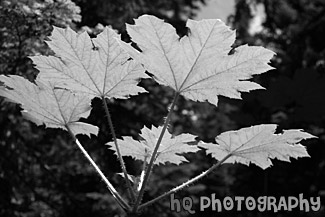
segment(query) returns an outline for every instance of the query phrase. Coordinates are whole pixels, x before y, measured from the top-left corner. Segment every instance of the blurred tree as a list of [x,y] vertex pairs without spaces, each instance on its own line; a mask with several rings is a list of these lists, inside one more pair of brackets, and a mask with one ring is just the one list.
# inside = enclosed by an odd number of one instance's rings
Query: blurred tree
[[[273,195],[277,196],[303,193],[308,196],[319,196],[325,188],[325,162],[324,158],[325,152],[324,144],[325,138],[325,70],[324,66],[325,60],[325,44],[323,39],[325,35],[324,29],[325,21],[325,1],[321,0],[312,1],[298,0],[283,0],[279,1],[265,0],[254,0],[250,1],[238,0],[236,6],[236,14],[230,18],[238,34],[238,44],[261,45],[273,50],[277,53],[272,63],[276,69],[272,72],[256,77],[267,89],[266,91],[257,91],[244,95],[243,100],[238,105],[238,110],[231,114],[233,120],[240,126],[245,126],[260,123],[275,123],[279,125],[280,129],[297,128],[303,129],[315,135],[319,136],[320,140],[308,143],[307,147],[312,159],[300,159],[292,164],[276,163],[274,168],[268,169],[261,175],[261,171],[239,166],[233,171],[237,178],[232,187],[233,192],[238,194]],[[324,210],[316,214],[305,214],[294,211],[284,215],[288,216],[303,216],[324,215]],[[251,31],[257,15],[262,21],[260,31]],[[265,216],[277,216],[275,213]],[[262,13],[257,13],[258,7]],[[324,197],[322,203],[324,208]]]
[[[269,91],[257,91],[244,95],[244,101],[236,101],[222,98],[217,108],[207,103],[197,103],[180,98],[172,119],[170,130],[175,133],[189,132],[198,135],[200,139],[211,142],[221,132],[260,123],[277,123],[282,128],[303,128],[312,133],[321,137],[324,144],[324,79],[324,29],[324,1],[286,0],[279,1],[263,0],[248,1],[238,0],[236,14],[231,18],[234,28],[238,30],[238,44],[246,43],[266,46],[278,53],[272,64],[278,69],[257,78]],[[65,133],[58,130],[46,130],[22,119],[18,107],[0,99],[0,216],[113,216],[121,213],[104,185],[94,173],[91,167]],[[110,25],[122,33],[122,38],[128,40],[124,24],[143,14],[151,14],[164,19],[175,27],[180,35],[188,34],[185,23],[188,18],[193,18],[198,11],[198,3],[205,0],[133,0],[127,1],[95,0],[91,1],[79,0],[41,0],[1,0],[0,5],[0,74],[19,74],[33,81],[37,73],[27,56],[38,54],[50,54],[51,52],[43,42],[51,31],[51,25],[64,27],[69,25],[76,29],[81,28],[85,29],[93,36],[100,32],[103,25]],[[215,193],[220,197],[233,194],[257,196],[261,194],[272,195],[274,191],[291,193],[300,192],[316,194],[324,188],[324,149],[318,144],[314,144],[308,148],[313,160],[303,159],[291,164],[281,164],[264,172],[254,167],[230,166],[226,165],[202,181],[200,185],[179,193],[178,197],[185,196],[205,196]],[[170,89],[158,85],[150,79],[145,79],[140,84],[150,92],[125,100],[110,100],[110,109],[118,137],[130,135],[136,138],[143,125],[158,125],[162,123],[173,94]],[[90,138],[79,137],[87,149],[107,174],[119,187],[120,192],[124,192],[124,186],[115,174],[120,171],[115,155],[103,145],[112,139],[103,115],[100,99],[92,102],[93,110],[87,121],[101,128],[99,136]],[[207,168],[214,161],[201,153],[186,156],[194,162],[189,165],[156,168],[156,176],[152,177],[153,184],[145,196],[145,200],[153,198],[181,182]],[[262,31],[254,35],[248,33],[257,3],[264,6],[266,15]],[[145,216],[186,216],[187,213],[177,213],[169,211],[169,204],[166,200],[148,209]],[[126,162],[131,174],[138,174],[137,166],[141,164],[128,158]],[[242,216],[252,216],[252,213],[243,213]],[[225,216],[230,214],[226,212],[219,215]],[[204,213],[195,213],[199,216]]]
[[[0,208],[0,216],[88,216],[94,214],[98,216],[111,216],[120,212],[110,195],[81,154],[72,143],[66,133],[58,130],[46,130],[23,119],[19,112],[19,107],[1,99],[0,132],[1,157],[0,164],[1,171],[0,180],[1,185]],[[0,74],[19,74],[32,81],[37,73],[28,56],[40,54],[51,54],[44,41],[52,29],[52,25],[65,27],[69,25],[73,28],[84,27],[93,36],[100,32],[102,26],[96,24],[110,25],[120,30],[126,39],[124,22],[128,22],[144,13],[152,14],[166,19],[176,26],[178,33],[182,35],[187,33],[185,26],[186,19],[195,15],[198,0],[165,1],[75,1],[80,8],[69,0],[46,0],[28,1],[5,0],[0,3],[1,20]],[[110,108],[118,136],[131,135],[136,137],[143,125],[158,125],[162,123],[173,93],[170,89],[162,87],[148,79],[140,82],[150,93],[134,97],[129,100],[111,100]],[[121,182],[114,174],[120,170],[115,156],[102,145],[112,139],[106,123],[102,117],[103,112],[100,101],[95,99],[92,104],[93,110],[88,121],[100,127],[101,131],[98,137],[91,140],[84,137],[79,137],[87,149],[111,179]],[[203,127],[197,129],[196,133],[202,136],[207,135],[204,131],[216,121],[225,119],[221,116],[211,121],[209,125],[202,124],[202,120],[209,120],[208,116],[200,112],[201,108],[195,103],[187,105],[185,100],[181,99],[174,117],[174,131],[178,133],[193,131],[193,123]],[[184,167],[159,167],[157,173],[165,176],[163,180],[157,177],[157,184],[162,187],[153,191],[146,197],[151,198],[175,185],[174,180],[182,174],[186,177],[192,176],[202,169],[202,165],[194,165]],[[139,172],[134,165],[133,161],[127,159],[128,167],[134,175]],[[156,206],[162,216],[168,215],[166,204]],[[158,214],[154,210],[150,209],[147,215]],[[193,195],[198,193],[199,188],[192,188]],[[206,109],[215,109],[206,103]],[[209,163],[203,160],[203,164],[206,168]],[[218,132],[211,132],[210,139]],[[123,192],[124,186],[120,184],[120,191]],[[84,16],[81,23],[80,13]]]
[[82,16],[82,20],[79,25],[82,26],[86,25],[87,26],[93,27],[100,23],[104,25],[110,25],[114,28],[122,32],[125,32],[125,23],[132,23],[134,19],[143,14],[150,14],[166,20],[170,23],[182,34],[185,28],[184,25],[187,19],[195,16],[199,9],[199,3],[205,4],[205,0],[158,0],[154,1],[148,0],[130,0],[126,1],[122,0],[95,0],[91,1],[83,0],[74,0],[74,2],[82,8],[81,14]]
[[[93,195],[84,195],[83,200],[76,202],[77,194],[72,194],[71,190],[82,188],[83,183],[75,180],[79,177],[84,177],[88,174],[80,174],[81,169],[89,168],[82,165],[83,161],[76,163],[73,159],[83,159],[77,154],[68,137],[58,131],[49,131],[45,133],[45,129],[39,128],[27,121],[22,119],[17,106],[0,99],[0,127],[0,184],[0,216],[67,216],[70,212],[74,214],[84,210],[75,208],[83,206],[79,202],[89,202],[84,199],[95,200]],[[79,7],[69,0],[37,0],[33,1],[27,0],[1,0],[0,5],[0,73],[21,75],[31,80],[35,78],[37,73],[27,56],[39,54],[47,54],[51,52],[43,41],[52,29],[52,25],[65,27],[81,20]]]

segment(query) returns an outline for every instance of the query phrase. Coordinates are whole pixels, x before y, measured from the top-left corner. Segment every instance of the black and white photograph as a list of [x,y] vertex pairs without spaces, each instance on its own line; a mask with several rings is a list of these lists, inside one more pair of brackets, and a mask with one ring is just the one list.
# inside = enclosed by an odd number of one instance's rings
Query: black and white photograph
[[325,217],[325,0],[0,0],[0,217],[219,217]]

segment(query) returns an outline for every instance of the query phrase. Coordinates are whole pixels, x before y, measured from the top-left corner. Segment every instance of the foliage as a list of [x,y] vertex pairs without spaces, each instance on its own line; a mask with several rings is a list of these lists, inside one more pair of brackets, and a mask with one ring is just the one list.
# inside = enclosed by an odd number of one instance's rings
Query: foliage
[[[115,204],[110,202],[113,198],[106,194],[106,187],[97,181],[97,177],[93,173],[88,163],[84,161],[82,156],[67,139],[65,135],[57,131],[49,130],[45,133],[43,129],[38,128],[18,116],[19,108],[11,104],[6,103],[1,99],[0,105],[1,113],[0,117],[1,125],[1,155],[0,162],[2,174],[1,179],[2,186],[1,191],[1,211],[6,216],[24,215],[25,212],[32,216],[43,212],[50,216],[63,215],[67,216],[112,215],[119,209]],[[3,0],[1,8],[1,27],[6,27],[6,31],[1,31],[1,46],[1,74],[16,74],[23,75],[30,80],[34,79],[37,73],[28,57],[37,54],[48,54],[52,52],[43,41],[52,30],[52,25],[62,27],[69,25],[75,30],[75,26],[93,26],[100,22],[106,25],[113,25],[120,30],[124,28],[126,13],[129,20],[133,18],[128,12],[131,4],[125,5],[125,1],[73,1],[79,4],[79,8],[69,1],[56,0],[52,1]],[[124,101],[114,100],[109,101],[112,118],[115,124],[117,136],[124,135],[136,135],[144,124],[161,123],[172,95],[170,90],[159,88],[155,83],[148,80],[140,82],[150,93]],[[120,171],[112,152],[104,149],[102,145],[111,139],[111,134],[103,123],[101,102],[95,99],[92,103],[92,112],[88,122],[97,125],[102,129],[97,137],[90,142],[82,138],[87,149],[108,174],[112,177],[112,172]],[[161,14],[176,26],[179,32],[187,32],[184,23],[188,14],[194,14],[195,1],[175,1],[171,3],[164,1],[141,1],[145,4],[138,8],[143,8],[150,13]],[[181,172],[177,169],[162,168],[161,174],[168,174],[160,184],[171,182],[169,177],[183,173],[189,176],[195,173],[195,169]],[[41,13],[32,13],[26,14],[22,8],[26,5],[30,8],[34,8],[34,2],[36,7],[45,4],[45,8],[40,7]],[[71,23],[71,21],[80,21],[79,10],[83,16],[82,23]],[[126,160],[127,165],[131,171],[134,165]],[[173,15],[169,20],[168,11],[173,11]],[[178,105],[177,112],[182,112],[182,106]],[[102,28],[98,28],[96,33],[101,32]],[[184,131],[182,128],[178,127],[178,131]],[[131,5],[137,6],[136,1]],[[141,15],[137,13],[134,17]],[[178,120],[173,118],[173,122]]]
[[[92,198],[86,194],[81,197],[74,193],[85,187],[84,182],[78,183],[74,180],[90,180],[94,177],[91,172],[80,174],[81,170],[86,171],[91,166],[81,161],[77,165],[73,159],[82,159],[64,135],[50,130],[44,134],[44,129],[39,128],[22,118],[19,114],[20,108],[0,98],[0,150],[1,154],[0,161],[0,193],[0,216],[38,216],[42,215],[55,216],[72,213],[80,216],[87,213],[86,209],[96,203],[103,201],[100,197]],[[80,21],[80,8],[70,1],[16,0],[1,0],[0,5],[0,74],[12,74],[21,75],[30,80],[34,80],[37,72],[28,56],[39,54],[45,55],[53,52],[43,42],[52,30],[52,25],[64,27],[69,26],[73,27],[75,21]],[[110,199],[105,196],[106,200],[100,204],[106,204]],[[115,213],[117,208],[112,207],[111,211]],[[25,99],[30,99],[28,94]]]
[[0,53],[1,66],[0,68],[1,74],[22,74],[24,71],[24,76],[30,79],[33,79],[35,75],[35,69],[34,71],[27,56],[39,53],[45,54],[49,52],[43,41],[52,30],[52,25],[61,26],[63,27],[72,24],[73,21],[80,21],[80,8],[70,1],[54,1],[50,0],[44,1],[39,0],[35,1],[21,0],[22,1],[10,0],[4,0],[0,2],[1,17],[0,15],[1,27],[1,42]]
[[[197,152],[199,149],[195,146],[186,144],[189,142],[195,141],[195,136],[188,134],[182,134],[178,136],[172,136],[169,132],[165,132],[161,145],[159,147],[157,157],[153,164],[163,164],[167,162],[178,164],[182,163],[182,161],[187,161],[183,156],[179,156],[179,154],[191,152]],[[144,127],[141,132],[142,141],[136,141],[130,137],[123,137],[123,140],[118,140],[122,156],[130,156],[142,161],[149,163],[150,157],[153,154],[157,138],[158,138],[162,130],[161,126],[157,128],[152,125],[151,129]],[[115,150],[112,142],[106,144],[111,145],[113,150]]]
[[136,95],[146,90],[137,86],[137,79],[144,78],[148,78],[141,66],[133,61],[128,60],[129,56],[125,51],[120,48],[116,39],[118,35],[114,30],[107,28],[94,39],[90,39],[89,35],[85,32],[79,35],[71,29],[65,29],[55,28],[47,43],[51,49],[55,52],[56,56],[40,56],[32,57],[33,62],[41,72],[38,76],[44,80],[49,80],[62,88],[68,88],[76,91],[85,93],[90,98],[96,97],[119,98],[124,98],[127,96]]
[[131,23],[133,19],[145,14],[150,14],[166,20],[174,26],[175,26],[180,33],[184,34],[185,31],[184,24],[188,18],[193,18],[198,11],[200,3],[205,5],[205,0],[157,0],[153,1],[147,0],[130,0],[126,1],[120,0],[95,0],[91,1],[83,0],[75,0],[76,4],[84,9],[81,13],[83,19],[79,26],[88,26],[93,27],[100,23],[104,25],[112,25],[114,29],[124,32],[125,28],[125,23]]
[[[242,46],[236,49],[233,54],[229,54],[229,48],[234,39],[222,22],[218,20],[212,20],[197,22],[188,19],[188,25],[191,35],[183,37],[179,40],[170,34],[164,34],[172,31],[171,27],[154,16],[142,15],[130,30],[131,38],[137,42],[142,51],[138,52],[120,42],[132,57],[144,65],[159,83],[171,86],[175,92],[174,98],[162,127],[142,130],[142,135],[148,148],[143,148],[143,144],[135,141],[129,137],[120,148],[121,140],[117,140],[105,98],[121,98],[141,92],[134,86],[139,78],[146,78],[140,67],[125,55],[115,40],[119,40],[113,32],[107,29],[92,42],[84,33],[77,35],[71,30],[54,29],[49,44],[53,51],[62,58],[50,57],[37,57],[35,61],[41,71],[36,80],[37,86],[22,78],[15,76],[7,77],[1,75],[0,80],[4,83],[4,87],[0,89],[0,95],[22,105],[28,118],[37,124],[44,123],[47,127],[64,129],[68,131],[75,142],[103,180],[118,203],[127,213],[134,214],[151,204],[195,182],[208,174],[225,162],[238,162],[246,164],[252,162],[264,169],[271,165],[268,158],[277,158],[288,162],[289,157],[303,157],[308,155],[305,149],[300,145],[286,145],[298,143],[302,139],[314,138],[309,134],[294,130],[285,131],[283,135],[273,136],[275,125],[262,125],[221,134],[217,139],[220,145],[200,144],[219,161],[204,172],[146,203],[141,202],[153,168],[155,164],[169,162],[179,164],[182,159],[174,155],[185,152],[197,152],[197,147],[185,145],[189,141],[194,140],[194,136],[187,134],[182,134],[172,138],[166,133],[168,125],[179,95],[184,95],[190,99],[200,101],[207,100],[211,102],[211,96],[224,95],[229,97],[238,98],[239,91],[248,91],[259,87],[250,82],[242,81],[254,74],[259,74],[271,68],[267,64],[273,53],[267,50],[254,47]],[[102,100],[118,158],[120,162],[127,187],[130,203],[126,202],[105,176],[75,136],[77,134],[97,134],[97,128],[91,125],[77,122],[80,117],[86,117],[90,114],[88,104],[93,97],[100,97]],[[122,155],[129,155],[144,161],[141,177],[137,177],[136,187],[131,185]],[[162,74],[157,66],[164,68],[164,63],[170,68],[169,73]],[[214,79],[214,75],[218,77],[218,82],[211,87],[208,79]],[[179,57],[175,63],[171,61],[170,53]],[[123,75],[112,76],[110,70],[116,70]],[[216,56],[212,51],[217,44]],[[138,145],[141,153],[136,149],[133,145]],[[27,94],[33,99],[26,100]],[[202,86],[197,86],[198,83],[206,83]],[[111,90],[115,95],[109,95]],[[176,55],[179,50],[183,53]],[[183,65],[184,71],[179,70]],[[148,36],[152,36],[150,42]],[[215,36],[212,40],[209,36]],[[225,89],[224,83],[228,84]],[[202,60],[204,64],[200,66]]]
[[[274,50],[277,54],[272,62],[276,69],[271,73],[258,78],[261,84],[268,89],[264,92],[253,92],[252,94],[243,96],[243,101],[230,113],[232,120],[240,126],[246,126],[247,122],[253,125],[265,122],[278,124],[280,129],[289,128],[303,128],[320,138],[317,143],[313,143],[307,146],[312,159],[307,159],[296,162],[296,169],[291,170],[287,165],[278,162],[275,164],[281,166],[276,170],[269,170],[262,174],[258,172],[239,167],[231,173],[237,176],[231,187],[233,194],[248,194],[265,195],[269,194],[280,195],[291,195],[301,191],[305,195],[322,196],[325,188],[324,157],[325,130],[324,125],[325,116],[324,101],[325,97],[324,93],[324,37],[325,5],[323,0],[315,1],[306,1],[302,0],[294,1],[289,0],[277,1],[266,0],[248,1],[238,0],[236,6],[236,12],[232,19],[233,26],[237,29],[238,37],[237,44],[261,45]],[[261,8],[265,11],[262,15],[261,31],[254,34],[249,34],[250,24],[255,16],[256,8]],[[284,214],[288,216],[304,216],[304,214],[297,212]],[[324,210],[316,214],[305,214],[309,216],[316,215],[320,216],[324,215]],[[322,198],[322,207],[325,202]]]
[[[220,97],[217,108],[208,103],[198,103],[179,98],[168,129],[172,134],[190,133],[207,142],[214,142],[217,135],[225,131],[263,123],[274,123],[279,125],[278,129],[303,128],[321,138],[317,143],[305,143],[312,158],[304,158],[289,164],[273,161],[276,166],[263,171],[253,166],[249,168],[233,165],[229,167],[225,165],[201,181],[197,188],[191,187],[177,193],[179,197],[190,195],[194,198],[215,193],[220,197],[232,195],[291,195],[302,193],[314,196],[320,194],[324,187],[324,113],[322,83],[324,66],[323,61],[323,14],[324,4],[320,1],[264,1],[256,1],[265,4],[267,18],[263,25],[264,31],[252,36],[247,33],[253,13],[255,1],[237,1],[236,15],[232,23],[237,33],[236,45],[240,44],[261,45],[276,51],[277,55],[271,62],[277,69],[262,76],[256,76],[252,79],[267,87],[267,91],[254,91],[249,94],[242,94],[244,101],[235,101]],[[9,216],[37,216],[41,215],[54,216],[111,216],[120,212],[104,185],[98,182],[98,178],[89,164],[63,132],[49,129],[45,131],[22,119],[18,112],[19,108],[0,99],[0,184],[0,215]],[[100,23],[113,26],[121,32],[123,39],[128,38],[125,32],[124,22],[133,23],[132,19],[144,13],[153,14],[173,25],[180,36],[188,33],[185,23],[188,17],[192,18],[198,10],[194,8],[198,1],[167,1],[163,0],[151,1],[109,1],[98,0],[92,1],[74,0],[81,7],[82,22],[77,24],[65,21],[76,15],[75,6],[67,8],[62,1],[37,1],[39,4],[48,3],[48,9],[37,15],[27,14],[17,5],[29,5],[36,1],[15,0],[2,0],[0,11],[1,20],[0,55],[0,74],[19,74],[33,80],[37,72],[27,56],[52,53],[43,42],[51,32],[51,25],[63,27],[68,25],[81,27],[85,25],[92,27]],[[143,125],[161,125],[173,95],[171,89],[159,86],[151,80],[145,79],[139,84],[149,92],[126,100],[107,100],[118,137],[127,135],[136,138]],[[205,156],[203,151],[184,156],[193,163],[176,166],[161,166],[154,169],[155,176],[151,177],[152,184],[144,196],[144,201],[150,200],[208,168],[214,160]],[[82,120],[100,127],[100,133],[90,141],[84,137],[79,137],[91,155],[114,183],[121,183],[120,179],[112,174],[121,172],[113,152],[104,148],[103,144],[111,140],[112,136],[103,118],[102,102],[95,98],[92,102],[93,109],[88,120]],[[177,214],[168,212],[169,204],[167,200],[154,204],[146,216],[168,216]],[[140,164],[125,157],[126,166],[132,174],[138,175],[137,170]],[[310,216],[315,214],[305,214],[297,212],[283,213],[269,214],[265,216]],[[92,37],[105,29],[101,24],[94,31],[89,30]],[[242,211],[241,216],[254,216],[255,213]],[[310,68],[300,69],[302,64],[306,64]],[[7,4],[3,6],[4,2],[11,2],[11,7]],[[216,215],[207,211],[204,215]],[[219,213],[221,217],[230,213]],[[126,187],[121,185],[121,192]],[[185,213],[177,213],[181,216]]]
[[81,95],[77,95],[63,89],[57,89],[50,80],[43,80],[37,79],[35,85],[22,77],[13,75],[8,77],[1,75],[0,79],[5,85],[7,87],[0,90],[0,95],[8,99],[13,102],[20,104],[24,110],[22,112],[25,118],[39,125],[44,125],[49,128],[59,128],[64,129],[67,127],[75,134],[85,134],[89,136],[92,134],[98,135],[98,128],[92,125],[80,122],[77,121],[83,117],[85,118],[89,116],[91,108],[89,101],[84,100],[88,98],[85,94]]
[[283,134],[274,134],[277,125],[272,125],[259,125],[241,129],[237,131],[230,131],[223,133],[216,137],[217,145],[210,143],[202,143],[200,146],[207,149],[207,153],[211,153],[214,158],[221,160],[228,155],[232,155],[224,163],[236,163],[236,162],[248,165],[252,163],[264,169],[272,165],[271,159],[276,159],[290,162],[290,157],[294,158],[303,157],[310,157],[307,152],[305,147],[298,143],[303,139],[313,138],[314,136],[299,130],[287,130],[283,132]]
[[[277,69],[277,73],[272,74],[265,78],[263,82],[266,87],[270,86],[269,91],[260,95],[256,98],[263,107],[269,106],[273,107],[270,116],[277,117],[277,123],[282,124],[294,124],[299,122],[303,122],[307,125],[312,124],[322,125],[325,116],[324,111],[324,104],[322,98],[324,98],[323,86],[321,82],[324,78],[324,51],[325,45],[322,39],[324,34],[322,26],[324,25],[325,7],[324,1],[312,1],[307,3],[306,1],[282,1],[278,4],[272,1],[264,0],[266,1],[252,1],[251,4],[245,4],[244,1],[239,1],[238,8],[235,18],[235,26],[239,31],[239,36],[242,43],[250,43],[270,47],[278,54],[274,60],[274,64]],[[254,8],[258,6],[263,7],[265,11],[265,19],[263,23],[263,30],[253,35],[248,35],[249,23],[249,18],[243,14],[249,14],[252,16]],[[287,87],[291,89],[292,86],[299,86],[301,91],[293,91],[289,93]],[[241,5],[246,5],[247,10],[244,12],[244,6],[239,7]],[[264,100],[267,98],[271,100]]]
[[235,37],[234,31],[229,30],[221,20],[204,20],[199,22],[191,20],[187,20],[187,27],[190,32],[189,36],[185,36],[180,39],[171,25],[167,24],[156,18],[148,16],[142,16],[136,20],[134,26],[127,25],[128,33],[141,49],[141,53],[137,53],[128,47],[123,46],[135,60],[142,63],[147,70],[154,75],[155,80],[160,84],[168,86],[172,88],[178,93],[189,99],[202,102],[206,100],[212,104],[217,105],[217,100],[216,95],[221,95],[233,98],[240,98],[240,92],[248,92],[251,90],[263,88],[256,84],[245,80],[250,79],[252,75],[262,73],[273,68],[266,64],[273,57],[273,52],[260,47],[250,47],[246,46],[238,47],[234,55],[227,55],[230,51],[230,46],[234,43]]

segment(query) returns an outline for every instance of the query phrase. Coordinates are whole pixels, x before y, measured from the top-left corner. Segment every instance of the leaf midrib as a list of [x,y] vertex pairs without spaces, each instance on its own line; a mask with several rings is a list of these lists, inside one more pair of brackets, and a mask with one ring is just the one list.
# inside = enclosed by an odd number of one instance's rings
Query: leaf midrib
[[[183,89],[183,87],[187,81],[189,77],[193,72],[193,70],[204,49],[211,36],[212,32],[213,32],[217,22],[215,22],[211,29],[211,31],[210,31],[208,36],[204,42],[199,52],[188,73],[181,85],[178,91],[183,92],[182,87]],[[190,39],[189,42],[191,43]]]
[[[72,50],[79,61],[80,64],[86,73],[89,78],[92,82],[96,88],[99,94],[101,93],[100,89],[99,88],[93,79],[90,72],[89,73],[82,61],[79,57],[76,51],[72,45],[66,37],[59,31],[59,32],[63,37],[69,45],[71,49]],[[81,86],[87,86],[85,85],[81,82],[78,80],[74,78],[74,80],[81,84],[83,85]],[[85,47],[83,42],[82,54],[84,54],[84,51]],[[79,39],[79,35],[77,35],[76,40],[77,42]],[[91,50],[90,53],[92,52]]]
[[[161,48],[166,59],[168,63],[168,65],[172,73],[173,79],[174,79],[175,87],[176,91],[178,89],[177,86],[177,81],[175,75],[175,73],[172,67],[166,51],[165,51],[164,47],[161,42],[161,38],[158,33],[156,29],[154,24],[152,23],[152,19],[149,19],[150,22],[153,27],[153,29],[156,31],[154,31],[157,37]],[[163,25],[165,25],[164,23]],[[164,33],[165,35],[165,32]]]

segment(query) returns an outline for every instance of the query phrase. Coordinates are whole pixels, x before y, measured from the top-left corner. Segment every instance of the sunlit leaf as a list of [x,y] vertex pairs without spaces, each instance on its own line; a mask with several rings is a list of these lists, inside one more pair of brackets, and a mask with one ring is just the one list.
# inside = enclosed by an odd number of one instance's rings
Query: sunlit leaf
[[[195,136],[188,134],[183,134],[173,137],[170,133],[166,131],[159,147],[157,157],[154,163],[156,164],[170,162],[170,163],[179,164],[183,161],[187,161],[184,156],[178,155],[182,153],[195,152],[199,150],[196,145],[189,145],[186,143],[195,141]],[[154,149],[161,131],[162,127],[155,128],[153,125],[151,129],[144,127],[141,132],[140,136],[144,139],[139,141],[135,140],[131,137],[123,137],[123,140],[118,140],[118,142],[122,156],[131,156],[136,159],[149,162],[149,161]],[[112,150],[116,150],[112,141],[106,144],[110,145]]]
[[121,49],[117,41],[119,36],[115,31],[108,27],[94,39],[90,39],[89,35],[85,32],[78,34],[69,28],[65,29],[54,27],[52,34],[49,38],[50,39],[47,43],[51,49],[55,52],[56,56],[35,56],[31,58],[36,67],[40,72],[39,77],[44,80],[55,81],[57,86],[86,94],[90,97],[125,98],[131,95],[136,95],[142,92],[147,92],[142,88],[137,85],[139,79],[148,77],[144,72],[145,70],[139,64],[135,63],[123,49]]
[[140,47],[141,53],[134,49],[130,45],[121,42],[121,45],[136,61],[141,62],[148,71],[153,74],[158,83],[171,87],[184,96],[192,100],[199,101],[208,101],[213,104],[217,105],[217,95],[221,95],[232,98],[241,98],[240,92],[247,92],[256,89],[262,89],[262,87],[256,83],[247,80],[253,75],[260,74],[273,68],[267,64],[275,53],[262,47],[244,45],[237,48],[233,55],[228,55],[235,40],[235,31],[230,30],[221,20],[215,19],[204,20],[200,21],[188,20],[186,25],[189,29],[189,35],[181,38],[177,35],[175,29],[169,24],[153,16],[144,15],[135,20],[135,25],[127,25],[127,30],[132,39]]
[[290,162],[290,157],[294,158],[303,157],[309,157],[305,147],[298,143],[304,139],[314,138],[316,137],[301,130],[284,130],[282,134],[274,134],[277,126],[273,124],[267,125],[259,125],[241,129],[237,131],[230,131],[223,133],[216,137],[216,144],[200,142],[199,146],[205,148],[207,153],[212,155],[216,160],[221,160],[229,154],[232,155],[224,163],[233,163],[238,162],[247,165],[252,163],[264,169],[272,165],[271,159],[278,159],[278,160]]
[[0,75],[0,81],[6,85],[0,88],[0,95],[15,103],[20,104],[23,109],[22,113],[26,119],[28,119],[38,125],[45,124],[46,127],[53,128],[59,128],[67,130],[66,126],[68,126],[74,134],[85,134],[89,136],[93,134],[97,135],[98,131],[97,127],[86,123],[78,122],[79,118],[86,118],[89,116],[91,108],[86,95],[77,95],[67,90],[53,87],[55,86],[50,83],[39,80],[35,80],[37,85],[20,76],[12,75],[8,76]]

